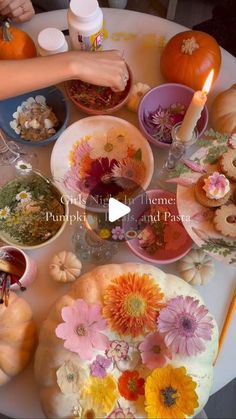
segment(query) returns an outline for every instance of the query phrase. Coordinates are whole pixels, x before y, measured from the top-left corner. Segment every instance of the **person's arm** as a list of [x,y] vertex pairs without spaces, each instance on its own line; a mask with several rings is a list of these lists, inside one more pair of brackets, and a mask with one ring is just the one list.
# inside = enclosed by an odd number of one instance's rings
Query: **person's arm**
[[47,57],[41,57],[24,60],[8,61],[0,60],[0,100],[45,87],[69,80],[73,79],[77,79],[99,85],[105,86],[109,86],[115,90],[124,90],[128,77],[128,71],[125,63],[118,51],[92,52],[76,52],[75,51]]

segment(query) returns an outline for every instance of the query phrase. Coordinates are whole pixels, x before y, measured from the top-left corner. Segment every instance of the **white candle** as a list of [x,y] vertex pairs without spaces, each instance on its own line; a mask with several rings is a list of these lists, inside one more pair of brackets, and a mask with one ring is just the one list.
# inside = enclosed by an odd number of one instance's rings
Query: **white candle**
[[212,82],[214,74],[214,70],[212,70],[207,78],[202,90],[203,91],[196,91],[188,108],[185,115],[180,128],[178,132],[178,137],[180,141],[185,142],[192,140],[193,132],[197,123],[201,116],[201,114],[207,100],[207,93],[209,92]]

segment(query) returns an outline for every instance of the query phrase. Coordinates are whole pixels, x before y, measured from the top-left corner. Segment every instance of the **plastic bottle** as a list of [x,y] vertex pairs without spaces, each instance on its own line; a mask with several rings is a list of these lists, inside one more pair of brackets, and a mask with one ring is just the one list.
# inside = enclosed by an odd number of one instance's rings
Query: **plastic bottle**
[[93,51],[98,50],[102,48],[103,36],[103,14],[97,0],[71,0],[70,5],[68,12],[68,24],[72,49],[77,50],[82,50]]
[[46,56],[64,52],[68,51],[68,45],[66,39],[64,35],[61,31],[56,28],[46,28],[40,32],[38,36],[38,38],[39,54],[42,56]]

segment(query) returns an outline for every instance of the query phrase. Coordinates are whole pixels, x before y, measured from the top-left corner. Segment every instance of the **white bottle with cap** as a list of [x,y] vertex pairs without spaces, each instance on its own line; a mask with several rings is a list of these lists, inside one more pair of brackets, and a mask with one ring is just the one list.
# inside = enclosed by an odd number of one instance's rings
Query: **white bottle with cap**
[[38,37],[39,54],[42,56],[46,56],[64,52],[68,51],[68,45],[66,39],[64,35],[61,31],[56,28],[49,28],[51,27],[43,29],[39,34]]
[[98,50],[102,48],[103,36],[103,14],[97,0],[70,0],[70,6],[68,12],[68,24],[72,49],[77,50],[82,50],[93,51]]

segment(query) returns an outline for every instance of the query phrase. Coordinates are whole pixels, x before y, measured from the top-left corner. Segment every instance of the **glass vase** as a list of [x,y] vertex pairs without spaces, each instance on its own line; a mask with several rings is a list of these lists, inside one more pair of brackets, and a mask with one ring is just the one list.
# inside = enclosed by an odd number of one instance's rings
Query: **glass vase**
[[178,177],[177,172],[178,166],[186,154],[187,150],[195,143],[198,137],[198,133],[196,127],[192,137],[189,141],[185,142],[181,141],[178,135],[179,130],[181,126],[180,122],[173,127],[172,132],[172,142],[170,146],[167,159],[163,166],[157,175],[157,186],[163,189],[173,191],[176,189],[176,184],[169,182],[172,178]]

